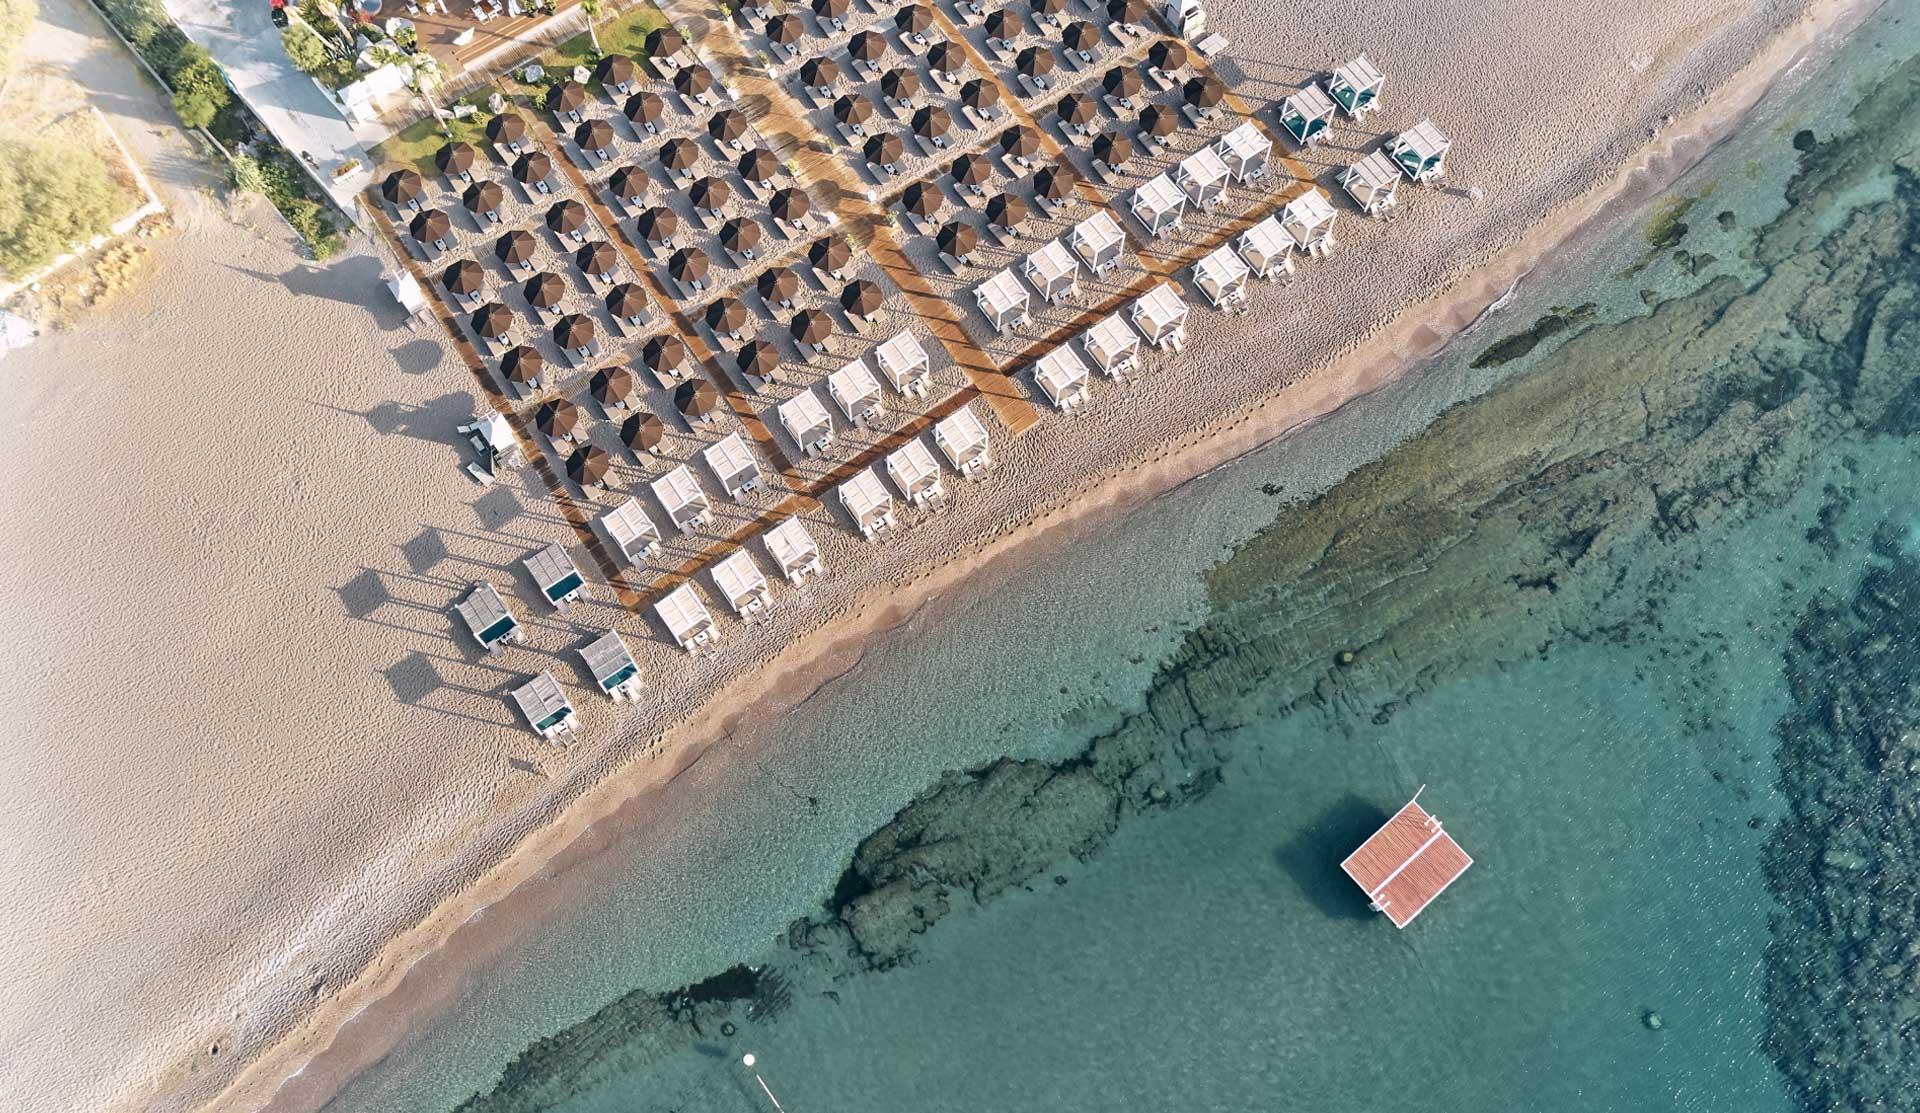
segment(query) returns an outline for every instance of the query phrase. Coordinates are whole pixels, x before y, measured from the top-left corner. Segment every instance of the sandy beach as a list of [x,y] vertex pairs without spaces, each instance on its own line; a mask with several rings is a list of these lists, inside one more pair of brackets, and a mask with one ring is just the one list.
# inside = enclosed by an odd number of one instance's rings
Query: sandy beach
[[[465,923],[638,795],[673,807],[672,777],[733,731],[754,729],[843,669],[875,636],[982,569],[1032,559],[1066,526],[1109,517],[1389,382],[1476,318],[1584,223],[1642,197],[1699,156],[1797,57],[1872,5],[1804,1],[1699,5],[1675,17],[1597,24],[1589,7],[1559,0],[1444,29],[1409,4],[1330,14],[1310,28],[1248,2],[1217,8],[1236,92],[1260,103],[1363,47],[1392,70],[1393,120],[1444,119],[1458,142],[1447,190],[1419,192],[1391,224],[1343,213],[1342,249],[1285,288],[1257,290],[1246,316],[1195,312],[1192,346],[1132,389],[1097,391],[1088,413],[997,440],[1000,470],[878,552],[824,516],[812,523],[833,574],[817,586],[781,595],[775,620],[749,628],[731,622],[717,655],[689,661],[606,587],[565,617],[537,605],[514,565],[529,550],[571,534],[531,471],[483,495],[460,474],[452,429],[476,411],[473,380],[434,325],[409,331],[379,285],[382,258],[368,245],[324,269],[300,262],[281,227],[255,232],[206,209],[156,250],[155,281],[75,328],[6,360],[8,429],[23,450],[4,491],[17,531],[2,562],[18,650],[1,698],[24,773],[5,788],[10,915],[1,940],[18,988],[0,1019],[10,1056],[0,1086],[36,1109],[314,1108],[334,1077],[379,1056],[382,1033],[335,1036],[373,1001],[414,992],[405,975]],[[511,661],[484,660],[453,626],[448,604],[477,577],[514,587],[533,638]],[[648,679],[647,699],[625,717],[584,692],[570,650],[609,624],[628,634]],[[499,698],[507,686],[543,666],[576,690],[585,730],[563,753],[528,734]],[[1308,163],[1341,165],[1365,136],[1339,131]],[[1270,371],[1276,336],[1287,366]],[[325,1069],[300,1072],[331,1047]]]

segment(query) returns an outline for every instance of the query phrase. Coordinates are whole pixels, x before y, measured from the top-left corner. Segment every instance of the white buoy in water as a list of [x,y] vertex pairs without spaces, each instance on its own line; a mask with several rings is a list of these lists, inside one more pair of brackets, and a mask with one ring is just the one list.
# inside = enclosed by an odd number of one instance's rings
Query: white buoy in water
[[[784,1109],[765,1081],[757,1071],[753,1071],[756,1081],[773,1106],[777,1113],[784,1113]],[[742,1064],[751,1071],[756,1065],[758,1059],[750,1052],[742,1055]]]

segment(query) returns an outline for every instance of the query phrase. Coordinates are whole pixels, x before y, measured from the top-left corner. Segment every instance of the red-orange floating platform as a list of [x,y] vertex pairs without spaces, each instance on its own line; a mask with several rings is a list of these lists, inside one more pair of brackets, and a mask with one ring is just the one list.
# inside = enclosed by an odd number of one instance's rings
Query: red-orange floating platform
[[1472,859],[1443,828],[1439,820],[1419,806],[1417,795],[1342,862],[1342,869],[1365,891],[1374,910],[1385,913],[1398,929],[1406,927],[1442,892],[1474,863]]

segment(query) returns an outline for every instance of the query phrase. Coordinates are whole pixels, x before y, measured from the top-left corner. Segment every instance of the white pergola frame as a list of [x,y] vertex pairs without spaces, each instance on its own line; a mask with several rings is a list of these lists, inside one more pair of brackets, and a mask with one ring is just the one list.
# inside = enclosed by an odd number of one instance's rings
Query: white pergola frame
[[1122,379],[1137,367],[1143,338],[1130,324],[1122,311],[1117,310],[1091,325],[1081,336],[1081,346],[1094,365],[1109,378]]
[[1134,301],[1128,310],[1129,319],[1149,344],[1157,348],[1172,346],[1176,351],[1181,347],[1189,307],[1170,283],[1163,281],[1147,291]]
[[618,633],[610,629],[578,651],[590,674],[603,692],[616,701],[623,701],[630,698],[644,685],[637,663]]
[[1075,256],[1056,238],[1048,242],[1027,256],[1022,265],[1022,270],[1028,281],[1047,303],[1056,304],[1075,295],[1078,288],[1079,269]]
[[776,411],[783,427],[807,456],[821,455],[830,448],[834,438],[832,420],[827,410],[810,388],[779,404]]
[[[1421,183],[1444,176],[1446,157],[1451,148],[1451,140],[1429,119],[1425,119],[1394,137],[1387,145],[1387,153],[1410,181]],[[1416,171],[1407,161],[1408,154],[1423,167]]]
[[944,501],[945,492],[939,463],[923,441],[917,437],[908,441],[886,457],[886,467],[889,477],[906,501],[923,509],[937,509]]
[[1397,201],[1397,187],[1402,178],[1402,169],[1382,150],[1376,150],[1343,169],[1339,177],[1339,184],[1363,211],[1370,215],[1376,215],[1394,207]]
[[893,387],[902,394],[925,395],[931,373],[930,359],[924,347],[910,331],[902,330],[878,346],[874,353],[875,362]]
[[982,313],[996,331],[1002,334],[1026,321],[1030,311],[1030,295],[1009,266],[1001,270],[980,283],[975,290],[976,301]]
[[[558,543],[553,543],[523,558],[523,566],[546,600],[558,610],[564,612],[584,591],[585,579],[568,552]],[[557,596],[555,588],[564,588]]]
[[601,520],[604,529],[615,548],[629,563],[638,564],[657,554],[661,546],[661,532],[636,498],[630,497],[602,515]]
[[1034,380],[1055,407],[1063,412],[1070,412],[1087,400],[1090,371],[1085,362],[1071,344],[1060,344],[1035,361],[1033,371]]
[[823,571],[821,553],[818,545],[798,517],[786,519],[769,529],[762,537],[768,553],[789,583],[799,584],[811,575],[820,575]]
[[1272,141],[1260,128],[1250,121],[1244,121],[1226,133],[1216,144],[1214,148],[1235,180],[1242,182],[1264,176],[1271,155]]
[[1246,263],[1226,244],[1222,244],[1194,263],[1193,276],[1195,284],[1216,308],[1229,309],[1245,301],[1246,284],[1251,272]]
[[1264,279],[1276,278],[1293,271],[1292,253],[1296,245],[1294,241],[1282,228],[1276,216],[1270,213],[1237,237],[1234,243],[1235,249],[1254,274]]
[[1335,244],[1332,234],[1337,215],[1325,193],[1316,186],[1285,204],[1279,216],[1280,225],[1298,247],[1315,256],[1327,253]]
[[1179,226],[1184,215],[1186,196],[1164,172],[1140,184],[1129,198],[1128,209],[1149,233],[1156,238]]
[[[507,607],[494,586],[486,581],[474,584],[466,597],[455,604],[455,609],[476,641],[488,653],[494,653],[501,644],[519,641],[520,637],[520,623]],[[485,633],[504,621],[510,624],[490,640],[484,637]]]
[[972,404],[968,403],[935,424],[933,432],[934,442],[952,466],[970,480],[992,468],[990,439],[984,425],[974,411]]
[[856,425],[864,426],[884,413],[880,384],[861,358],[847,363],[828,377],[829,393],[848,420]]
[[[1357,120],[1379,107],[1379,94],[1386,78],[1364,52],[1335,70],[1327,84],[1328,93],[1349,117]],[[1343,99],[1342,88],[1353,91],[1350,99]]]
[[[1277,110],[1277,115],[1282,127],[1294,141],[1304,147],[1315,146],[1326,136],[1338,107],[1317,82],[1311,82],[1298,91],[1283,98]],[[1298,129],[1288,120],[1297,115],[1301,122]]]
[[871,467],[863,469],[839,485],[837,491],[842,504],[857,527],[869,541],[878,541],[893,529],[893,499]]
[[719,640],[720,634],[709,611],[689,582],[679,585],[653,605],[655,612],[676,642],[685,650],[692,652]]
[[543,671],[512,690],[511,696],[531,728],[543,738],[550,739],[557,735],[572,734],[577,728],[576,713],[564,691],[549,671]]
[[681,464],[650,482],[651,488],[677,529],[683,533],[690,532],[704,524],[711,512],[710,501],[687,465]]
[[735,431],[701,451],[703,460],[732,498],[738,499],[741,495],[756,489],[761,482],[761,468],[739,432]]
[[1232,176],[1230,169],[1215,149],[1209,146],[1199,148],[1178,163],[1175,169],[1175,178],[1188,199],[1200,209],[1210,210],[1224,198],[1227,185]]
[[736,550],[712,566],[711,575],[716,588],[727,603],[741,619],[748,619],[768,609],[770,588],[766,578],[746,548]]
[[1103,208],[1076,224],[1070,233],[1073,250],[1092,272],[1102,274],[1116,266],[1124,254],[1126,243],[1124,232],[1108,210]]

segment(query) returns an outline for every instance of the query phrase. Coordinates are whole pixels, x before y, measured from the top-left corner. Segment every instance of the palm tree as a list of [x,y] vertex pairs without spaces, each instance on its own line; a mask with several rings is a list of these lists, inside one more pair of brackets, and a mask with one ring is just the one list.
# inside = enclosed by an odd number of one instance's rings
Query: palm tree
[[600,0],[581,0],[581,8],[584,13],[593,53],[597,58],[601,53],[601,48],[598,42],[595,20],[601,9]]

